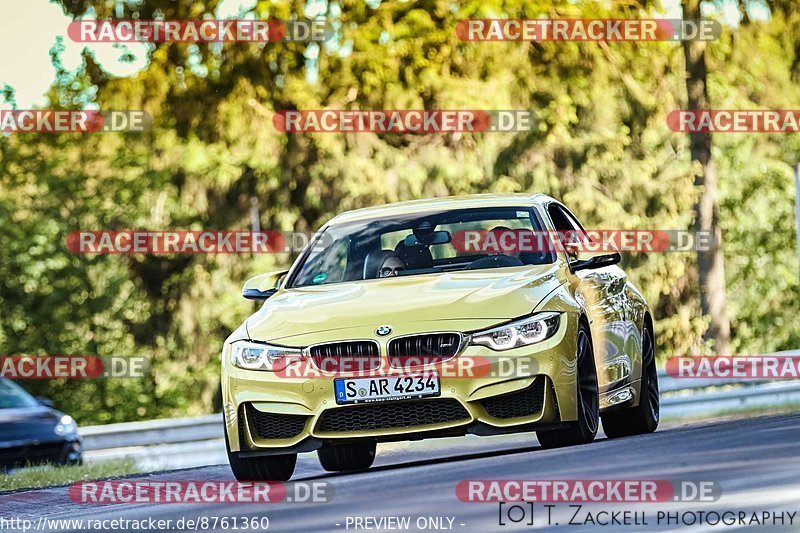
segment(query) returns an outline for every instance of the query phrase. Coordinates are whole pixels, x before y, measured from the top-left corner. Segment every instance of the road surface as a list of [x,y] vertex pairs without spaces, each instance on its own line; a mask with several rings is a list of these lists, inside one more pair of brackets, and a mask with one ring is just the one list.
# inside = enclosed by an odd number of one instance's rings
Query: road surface
[[[186,524],[193,519],[197,530],[232,531],[267,531],[509,531],[532,530],[585,531],[741,531],[746,530],[800,531],[800,414],[705,423],[687,424],[664,428],[650,435],[611,440],[602,437],[587,446],[550,450],[540,449],[532,433],[501,437],[442,439],[391,446],[391,453],[379,454],[374,467],[366,472],[351,474],[328,474],[320,468],[313,453],[301,455],[293,481],[286,486],[289,495],[311,482],[326,482],[334,490],[331,499],[326,503],[288,502],[261,504],[85,504],[72,501],[65,487],[0,494],[0,523],[8,531],[101,531],[140,531],[159,520],[165,520],[157,530],[196,530]],[[714,482],[716,494],[703,501],[663,501],[651,503],[524,503],[513,509],[514,502],[461,502],[455,491],[460,481],[481,479],[552,480],[667,480],[675,484],[682,482]],[[134,481],[168,481],[233,480],[226,465],[138,476]],[[11,519],[31,521],[10,523]]]

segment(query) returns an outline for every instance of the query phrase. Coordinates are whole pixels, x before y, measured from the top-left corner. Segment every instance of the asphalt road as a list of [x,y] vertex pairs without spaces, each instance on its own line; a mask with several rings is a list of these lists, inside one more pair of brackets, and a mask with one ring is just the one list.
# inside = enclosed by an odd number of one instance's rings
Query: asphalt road
[[[262,531],[494,531],[539,529],[625,531],[673,530],[704,531],[738,531],[743,530],[800,531],[800,414],[668,427],[650,435],[614,440],[600,438],[590,445],[554,450],[540,450],[532,433],[507,437],[440,439],[389,447],[390,453],[381,453],[370,472],[329,475],[320,469],[314,454],[301,455],[293,482],[286,486],[291,494],[303,483],[325,481],[333,487],[333,497],[327,503],[296,503],[203,505],[199,504],[78,504],[71,501],[65,487],[0,495],[0,525],[3,519],[30,519],[29,530],[68,531],[102,530],[89,527],[89,520],[172,520],[173,531],[181,518],[186,530],[186,520],[209,519],[197,530],[246,531],[241,519],[259,519]],[[626,480],[713,481],[721,492],[716,501],[572,504],[555,502],[549,510],[540,502],[533,503],[533,526],[529,504],[512,510],[512,504],[461,502],[455,493],[459,481],[477,479],[563,479]],[[155,474],[138,480],[229,480],[233,478],[225,465]],[[409,526],[392,521],[376,522],[389,517],[409,518]],[[64,520],[85,520],[82,525],[49,522]],[[115,530],[138,530],[133,523]],[[4,531],[23,531],[6,523]],[[220,517],[228,517],[226,530]],[[614,524],[613,511],[620,511]]]

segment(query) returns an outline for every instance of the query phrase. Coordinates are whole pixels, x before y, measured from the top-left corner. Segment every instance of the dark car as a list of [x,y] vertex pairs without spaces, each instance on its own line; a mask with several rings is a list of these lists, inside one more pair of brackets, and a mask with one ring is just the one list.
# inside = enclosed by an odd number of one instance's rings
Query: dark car
[[79,464],[82,460],[81,440],[78,434],[77,425],[71,417],[52,408],[47,400],[37,400],[13,381],[0,377],[0,470],[22,466],[48,463],[57,464]]

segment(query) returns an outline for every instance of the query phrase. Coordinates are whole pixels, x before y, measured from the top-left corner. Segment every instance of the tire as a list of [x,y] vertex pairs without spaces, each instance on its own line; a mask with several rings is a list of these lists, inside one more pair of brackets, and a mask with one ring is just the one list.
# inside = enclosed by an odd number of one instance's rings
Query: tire
[[576,358],[578,366],[577,386],[578,420],[571,423],[567,428],[537,432],[537,437],[543,449],[586,444],[592,442],[597,434],[599,423],[599,394],[597,376],[591,337],[588,327],[581,323],[579,327]]
[[297,457],[296,453],[292,454],[241,458],[237,452],[231,452],[226,435],[225,442],[230,466],[234,476],[239,481],[286,481],[290,479],[294,471],[296,465]]
[[359,471],[366,470],[372,466],[376,455],[376,444],[373,440],[372,442],[364,442],[342,445],[331,445],[317,450],[318,456],[322,467],[327,471]]
[[651,326],[646,325],[643,332],[642,341],[642,377],[640,387],[640,401],[638,406],[625,409],[612,411],[601,416],[604,432],[608,438],[613,438],[650,433],[656,430],[659,422],[660,412],[659,390],[655,360],[655,345]]

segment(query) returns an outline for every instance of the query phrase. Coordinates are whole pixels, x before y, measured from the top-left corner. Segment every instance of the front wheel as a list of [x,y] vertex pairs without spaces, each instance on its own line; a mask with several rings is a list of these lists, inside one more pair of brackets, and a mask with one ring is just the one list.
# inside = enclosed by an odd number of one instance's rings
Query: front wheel
[[376,454],[376,443],[372,441],[358,443],[330,445],[317,450],[318,456],[322,467],[327,471],[358,471],[368,469],[373,464]]
[[577,343],[577,387],[578,421],[571,423],[567,428],[537,432],[537,438],[543,448],[553,448],[591,443],[597,434],[599,423],[599,395],[595,361],[591,338],[588,328],[582,322],[579,327]]
[[635,407],[612,411],[602,416],[603,429],[607,437],[614,438],[654,432],[659,423],[660,411],[659,389],[658,384],[653,335],[650,326],[645,326],[642,338],[642,375],[640,385],[640,396],[639,405]]
[[236,479],[243,482],[248,481],[252,482],[263,481],[286,481],[290,479],[296,466],[297,454],[291,454],[254,457],[240,457],[238,453],[232,452],[226,435],[225,439],[228,458],[231,469]]

